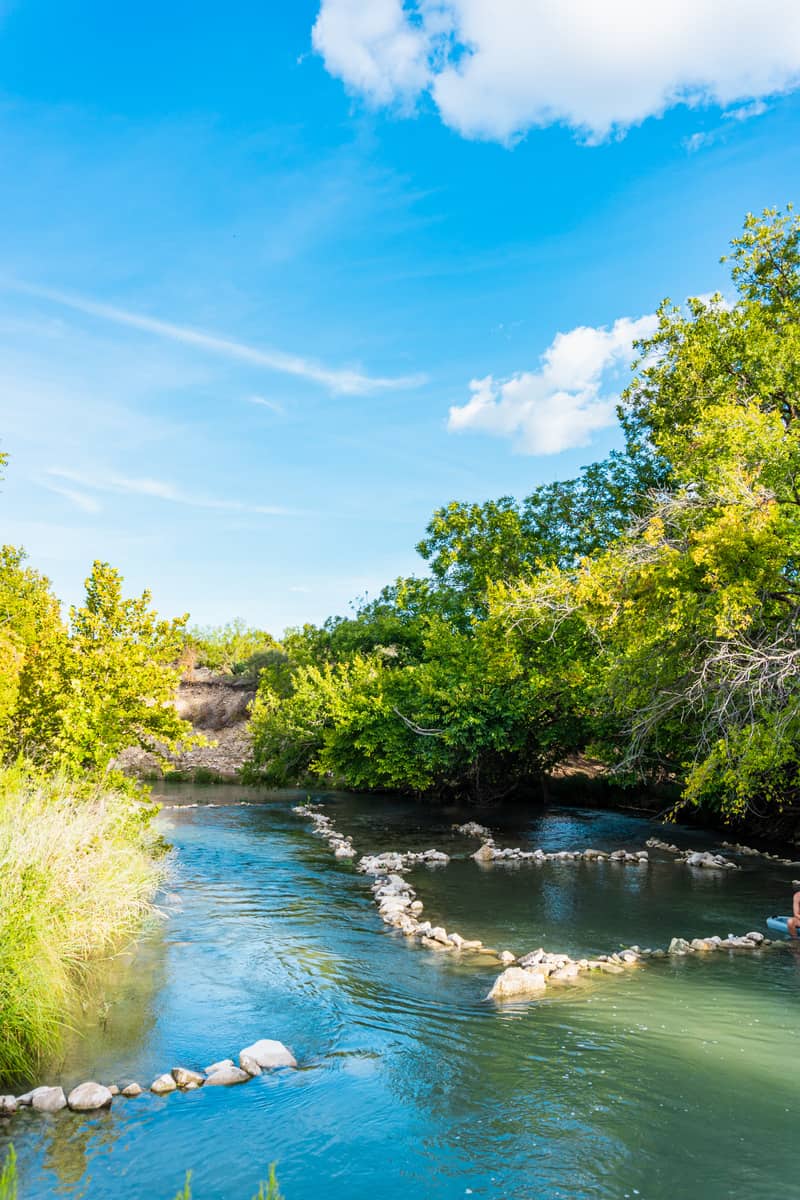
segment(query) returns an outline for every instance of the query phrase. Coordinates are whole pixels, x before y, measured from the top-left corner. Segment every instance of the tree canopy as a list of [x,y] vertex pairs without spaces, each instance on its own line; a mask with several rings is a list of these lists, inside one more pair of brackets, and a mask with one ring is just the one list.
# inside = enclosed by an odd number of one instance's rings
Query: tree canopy
[[618,409],[626,447],[567,481],[539,487],[522,501],[454,502],[436,510],[418,549],[430,572],[425,578],[399,580],[351,617],[295,631],[284,641],[288,674],[282,692],[263,678],[254,713],[254,770],[281,782],[312,776],[349,786],[499,795],[546,769],[566,753],[591,749],[620,780],[674,779],[688,799],[735,814],[755,805],[791,802],[800,786],[800,711],[798,707],[800,514],[800,223],[790,207],[749,216],[730,250],[732,295],[661,304],[654,336],[643,341]]

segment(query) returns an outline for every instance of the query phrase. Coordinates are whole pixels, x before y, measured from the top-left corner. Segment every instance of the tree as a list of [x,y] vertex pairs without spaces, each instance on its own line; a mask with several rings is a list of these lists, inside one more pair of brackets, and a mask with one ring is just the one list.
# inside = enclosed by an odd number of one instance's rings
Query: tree
[[80,769],[94,768],[105,769],[124,748],[134,744],[155,752],[173,750],[189,739],[190,726],[177,715],[173,702],[181,671],[176,665],[185,637],[186,616],[173,620],[161,620],[152,609],[149,591],[134,599],[123,598],[121,575],[107,564],[96,561],[86,584],[85,604],[70,610],[69,654],[66,669],[60,732],[52,752],[59,765]]

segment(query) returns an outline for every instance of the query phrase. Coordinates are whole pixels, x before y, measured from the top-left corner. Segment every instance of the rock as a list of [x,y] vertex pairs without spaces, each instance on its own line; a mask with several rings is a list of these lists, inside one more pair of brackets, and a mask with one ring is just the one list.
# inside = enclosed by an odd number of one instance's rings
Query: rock
[[220,1068],[214,1072],[206,1079],[205,1086],[207,1088],[215,1086],[229,1086],[249,1081],[251,1077],[248,1072],[235,1066],[226,1066]]
[[486,843],[479,848],[471,857],[477,862],[492,862],[496,856],[496,851],[492,845]]
[[449,943],[449,938],[446,930],[442,927],[434,927],[428,935],[432,940],[440,942],[446,945]]
[[577,963],[571,962],[556,970],[548,977],[551,980],[559,982],[567,982],[575,979],[580,973],[580,969]]
[[108,1089],[112,1096],[112,1097],[120,1094],[120,1089],[118,1085],[112,1084],[113,1085],[108,1085]]
[[624,968],[617,963],[609,961],[599,961],[598,966],[601,971],[612,974],[624,974]]
[[260,1076],[262,1073],[262,1069],[258,1063],[252,1057],[242,1052],[239,1056],[239,1066],[252,1077]]
[[500,962],[505,966],[509,966],[516,962],[516,957],[511,951],[503,950],[499,955]]
[[8,1117],[14,1114],[17,1109],[17,1100],[15,1096],[11,1095],[0,1095],[0,1117]]
[[544,976],[540,971],[515,967],[508,967],[495,981],[488,995],[488,999],[502,999],[539,994],[546,990],[546,981]]
[[174,1067],[171,1073],[174,1080],[179,1088],[186,1089],[189,1085],[200,1086],[205,1082],[205,1077],[202,1073],[183,1067]]
[[240,1062],[243,1055],[251,1059],[262,1069],[272,1069],[282,1067],[297,1067],[297,1061],[289,1049],[279,1041],[268,1039],[262,1039],[242,1049],[240,1056]]
[[694,938],[690,944],[692,949],[699,951],[712,951],[717,949],[717,943],[710,940],[710,939]]
[[142,1088],[138,1083],[134,1082],[127,1085],[121,1090],[121,1096],[128,1098],[132,1098],[140,1096],[144,1090]]
[[676,937],[671,940],[668,949],[668,954],[684,955],[690,952],[692,948],[689,942],[682,938]]
[[154,1080],[150,1087],[151,1091],[159,1095],[168,1093],[177,1089],[177,1085],[174,1078],[171,1074],[162,1074]]
[[456,949],[461,949],[464,943],[464,940],[462,936],[456,932],[449,934],[449,941],[454,945]]
[[751,931],[745,935],[748,939],[752,941],[758,945],[762,944],[765,940],[764,935],[757,931]]
[[77,1086],[69,1094],[67,1102],[71,1110],[80,1112],[97,1110],[111,1106],[113,1095],[109,1088],[95,1082],[90,1081]]
[[235,1066],[235,1062],[229,1058],[227,1059],[218,1061],[204,1068],[206,1076],[213,1074],[216,1071],[222,1068]]
[[481,941],[476,939],[470,940],[462,939],[459,948],[463,951],[474,951],[481,950],[483,945]]
[[31,1104],[36,1111],[54,1113],[66,1107],[67,1100],[62,1087],[49,1087],[36,1087],[31,1094]]
[[421,939],[421,944],[427,948],[430,949],[441,952],[453,950],[454,946],[448,942],[442,942],[429,936],[423,936]]

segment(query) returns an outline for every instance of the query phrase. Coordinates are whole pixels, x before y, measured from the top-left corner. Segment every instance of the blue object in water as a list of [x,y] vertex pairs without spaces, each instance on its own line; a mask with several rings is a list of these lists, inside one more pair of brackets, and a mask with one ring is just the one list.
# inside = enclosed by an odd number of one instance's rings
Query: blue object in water
[[767,917],[766,924],[772,931],[780,933],[787,937],[791,936],[788,930],[788,922],[790,918],[787,916],[776,916]]

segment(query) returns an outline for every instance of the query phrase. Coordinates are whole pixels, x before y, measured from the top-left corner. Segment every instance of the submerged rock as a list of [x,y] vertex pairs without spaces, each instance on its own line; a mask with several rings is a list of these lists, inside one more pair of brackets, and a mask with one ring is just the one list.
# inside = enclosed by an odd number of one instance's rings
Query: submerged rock
[[69,1094],[67,1102],[71,1110],[80,1112],[97,1110],[111,1106],[113,1095],[109,1088],[98,1083],[89,1081],[75,1087]]
[[240,1063],[243,1056],[253,1061],[260,1069],[272,1069],[282,1067],[297,1067],[297,1060],[288,1048],[279,1041],[268,1039],[262,1039],[242,1049],[240,1056]]

